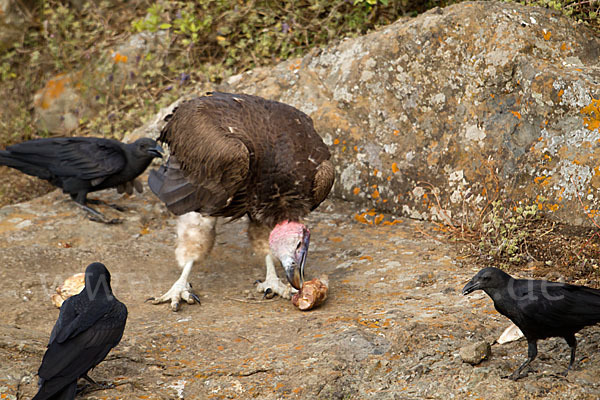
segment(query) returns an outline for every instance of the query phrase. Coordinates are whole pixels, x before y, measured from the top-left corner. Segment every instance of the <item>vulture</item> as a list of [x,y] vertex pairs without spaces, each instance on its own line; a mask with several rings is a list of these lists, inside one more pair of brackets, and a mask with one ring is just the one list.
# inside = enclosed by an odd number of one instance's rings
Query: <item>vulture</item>
[[160,134],[159,141],[168,144],[171,157],[157,170],[151,170],[149,177],[149,187],[173,214],[178,215],[176,259],[183,272],[168,292],[157,298],[149,298],[155,304],[170,302],[172,310],[177,311],[181,299],[190,304],[198,300],[188,281],[193,264],[206,258],[214,244],[216,219],[221,216],[233,219],[248,215],[248,236],[255,252],[265,255],[266,279],[257,286],[258,290],[290,298],[293,290],[278,279],[274,263],[278,260],[283,267],[288,281],[296,289],[300,288],[304,279],[304,269],[311,233],[301,220],[326,198],[333,184],[335,173],[328,148],[315,130],[311,118],[295,108],[285,104],[250,95],[213,92],[181,103],[166,119],[167,123]]
[[60,138],[47,138],[32,140],[12,145],[0,151],[0,164],[16,169],[26,174],[46,180],[70,195],[77,204],[91,215],[91,219],[102,222],[118,222],[118,220],[108,220],[103,214],[87,205],[94,202],[87,199],[87,193],[109,188],[117,188],[120,193],[126,191],[131,194],[134,186],[141,193],[142,185],[134,179],[142,174],[155,157],[162,157],[163,149],[151,138],[142,138],[128,145],[116,140],[91,137],[62,137]]
[[87,267],[85,273],[85,286],[80,293],[69,298],[62,304],[59,316],[51,333],[49,343],[38,372],[39,380],[39,390],[33,400],[61,400],[74,399],[77,391],[77,380],[81,377],[96,385],[99,385],[87,375],[88,371],[98,365],[121,340],[127,319],[127,307],[113,296],[110,284],[110,273],[102,263],[94,262]]
[[570,363],[563,375],[567,375],[568,371],[573,367],[577,345],[575,333],[587,326],[600,322],[600,290],[582,286],[543,280],[515,279],[500,269],[489,267],[481,270],[464,286],[462,293],[465,295],[477,290],[482,290],[491,297],[497,311],[508,318],[522,331],[528,342],[528,358],[509,378],[516,380],[520,378],[522,370],[530,364],[537,356],[537,341],[551,337],[563,337],[571,349]]

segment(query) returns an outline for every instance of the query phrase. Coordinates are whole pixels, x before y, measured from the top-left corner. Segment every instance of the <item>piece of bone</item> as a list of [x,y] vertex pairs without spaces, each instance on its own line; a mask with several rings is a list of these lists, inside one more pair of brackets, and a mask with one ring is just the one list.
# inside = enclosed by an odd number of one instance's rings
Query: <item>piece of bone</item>
[[52,295],[51,299],[55,306],[59,308],[61,307],[63,302],[68,298],[81,292],[85,285],[85,273],[77,273],[67,278],[61,285],[56,288],[57,293]]
[[317,278],[304,282],[301,289],[292,297],[292,303],[303,311],[309,310],[323,303],[327,299],[328,285],[328,278],[326,277]]
[[497,341],[498,344],[502,344],[507,343],[518,340],[519,339],[524,336],[520,329],[514,324],[512,324],[507,328],[506,328]]

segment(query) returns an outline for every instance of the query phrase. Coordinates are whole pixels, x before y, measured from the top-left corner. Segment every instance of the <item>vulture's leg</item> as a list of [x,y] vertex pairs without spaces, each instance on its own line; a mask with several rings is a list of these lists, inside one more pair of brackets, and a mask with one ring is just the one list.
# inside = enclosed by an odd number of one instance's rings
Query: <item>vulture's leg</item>
[[266,276],[264,282],[257,281],[257,291],[264,292],[266,296],[270,294],[276,294],[283,298],[290,299],[292,295],[297,291],[288,284],[284,283],[278,278],[275,265],[275,259],[271,254],[268,241],[270,232],[270,228],[250,219],[248,227],[248,236],[252,245],[254,252],[265,257],[266,269]]
[[178,217],[177,225],[177,247],[175,251],[176,258],[179,265],[183,270],[178,280],[174,283],[169,291],[160,297],[147,299],[154,304],[158,304],[166,302],[170,302],[173,311],[177,311],[181,300],[185,301],[189,304],[196,302],[200,303],[199,298],[193,293],[191,285],[188,281],[188,277],[192,269],[194,262],[204,260],[210,252],[214,244],[216,231],[216,217],[207,217],[195,212],[191,212]]

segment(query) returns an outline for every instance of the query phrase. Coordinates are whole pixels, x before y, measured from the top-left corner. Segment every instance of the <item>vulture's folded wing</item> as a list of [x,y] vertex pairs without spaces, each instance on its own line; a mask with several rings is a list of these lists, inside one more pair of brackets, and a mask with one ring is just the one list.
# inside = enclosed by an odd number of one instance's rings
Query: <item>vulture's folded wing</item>
[[218,214],[230,205],[235,195],[243,192],[251,161],[251,154],[244,142],[235,134],[242,128],[232,124],[222,124],[223,115],[215,115],[216,110],[204,108],[205,104],[196,102],[186,102],[180,105],[161,133],[160,140],[169,144],[171,152],[170,160],[158,170],[150,171],[149,184],[152,191],[166,204],[170,211],[178,215],[193,211],[209,214]]

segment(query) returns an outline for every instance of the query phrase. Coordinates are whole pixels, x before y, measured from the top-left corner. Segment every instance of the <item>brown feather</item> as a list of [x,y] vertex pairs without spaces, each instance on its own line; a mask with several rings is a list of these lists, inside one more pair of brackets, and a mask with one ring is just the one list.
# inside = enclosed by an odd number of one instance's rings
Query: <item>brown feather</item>
[[[334,180],[334,171],[328,148],[314,129],[312,121],[307,115],[290,106],[251,95],[220,93],[209,95],[183,102],[166,118],[168,122],[161,133],[159,140],[168,144],[172,155],[178,159],[176,163],[169,161],[169,169],[177,168],[180,172],[178,179],[184,179],[193,189],[193,201],[188,201],[186,207],[177,207],[168,198],[167,193],[157,194],[175,214],[193,211],[215,216],[239,217],[246,214],[258,222],[272,226],[284,220],[298,220],[321,203],[327,196]],[[154,192],[157,186],[169,188],[170,179],[165,166],[151,175],[151,187]]]

